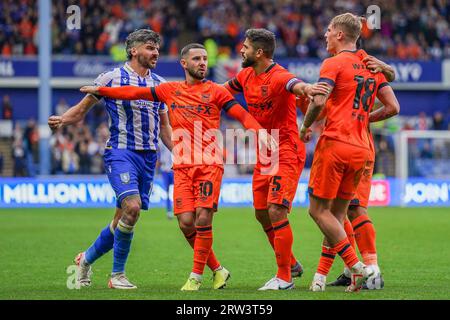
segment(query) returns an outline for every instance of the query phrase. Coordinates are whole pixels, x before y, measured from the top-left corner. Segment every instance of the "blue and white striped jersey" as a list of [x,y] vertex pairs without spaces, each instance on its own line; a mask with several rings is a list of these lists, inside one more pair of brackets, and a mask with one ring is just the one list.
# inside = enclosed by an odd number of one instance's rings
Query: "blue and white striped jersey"
[[[159,123],[160,119],[159,114],[166,113],[168,110],[164,103],[142,100],[133,100],[133,101],[104,98],[109,117],[109,123],[110,137],[105,146],[118,149],[141,150],[158,150]],[[96,86],[118,87],[132,85],[130,86],[148,87],[155,86],[167,81],[149,70],[147,76],[143,77],[139,76],[126,62],[123,67],[115,68],[110,71],[101,74],[95,79],[94,84]]]

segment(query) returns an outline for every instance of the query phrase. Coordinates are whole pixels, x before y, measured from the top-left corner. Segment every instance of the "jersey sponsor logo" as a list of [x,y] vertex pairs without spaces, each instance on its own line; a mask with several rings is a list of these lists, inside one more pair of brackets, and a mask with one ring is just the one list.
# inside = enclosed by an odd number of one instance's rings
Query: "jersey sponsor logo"
[[196,111],[197,113],[201,113],[211,115],[211,108],[213,107],[206,105],[199,105],[195,106],[189,105],[179,105],[175,103],[172,103],[170,107],[174,111],[177,109],[179,109],[191,111]]
[[248,103],[248,106],[254,108],[262,110],[267,110],[272,109],[273,105],[273,102],[271,101],[267,102],[261,103]]

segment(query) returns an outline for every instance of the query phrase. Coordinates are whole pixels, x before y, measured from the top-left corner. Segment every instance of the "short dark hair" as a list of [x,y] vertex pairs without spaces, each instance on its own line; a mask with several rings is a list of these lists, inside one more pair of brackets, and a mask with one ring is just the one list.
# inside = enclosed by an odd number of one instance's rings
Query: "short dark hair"
[[262,49],[267,58],[272,58],[275,50],[276,42],[274,33],[266,29],[261,28],[259,29],[248,29],[245,34],[245,36],[251,43],[253,47],[257,50]]
[[206,50],[206,49],[202,44],[196,43],[191,43],[183,47],[180,53],[181,58],[185,57],[186,54],[192,49],[202,49]]
[[128,60],[131,60],[132,56],[131,53],[131,49],[139,44],[143,44],[148,42],[152,42],[158,45],[160,45],[161,41],[160,35],[152,30],[148,29],[138,29],[128,35],[126,39],[126,51]]

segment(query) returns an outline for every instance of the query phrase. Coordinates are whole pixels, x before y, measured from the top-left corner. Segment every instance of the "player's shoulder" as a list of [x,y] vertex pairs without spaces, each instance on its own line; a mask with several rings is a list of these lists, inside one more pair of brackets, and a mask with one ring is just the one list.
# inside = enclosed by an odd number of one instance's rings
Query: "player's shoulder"
[[153,80],[154,81],[158,83],[166,83],[167,81],[166,79],[159,75],[153,72],[150,72],[150,75]]
[[121,76],[121,68],[119,67],[114,67],[116,68],[111,68],[99,74],[94,81],[95,85],[99,85],[104,86],[108,85],[113,79],[122,77]]

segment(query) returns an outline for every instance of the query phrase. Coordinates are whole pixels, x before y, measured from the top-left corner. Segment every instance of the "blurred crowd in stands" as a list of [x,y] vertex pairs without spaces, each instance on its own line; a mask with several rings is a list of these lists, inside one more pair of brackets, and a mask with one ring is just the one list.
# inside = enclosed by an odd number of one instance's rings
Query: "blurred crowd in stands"
[[[54,54],[99,55],[110,55],[117,60],[125,59],[123,43],[128,33],[142,27],[151,28],[162,35],[163,41],[161,55],[177,56],[180,48],[190,41],[204,42],[216,55],[210,56],[213,60],[237,55],[246,28],[262,27],[272,30],[278,39],[276,57],[327,57],[323,37],[328,23],[335,14],[349,11],[365,16],[369,5],[379,5],[381,15],[380,30],[372,30],[365,26],[362,33],[362,43],[368,52],[383,58],[416,59],[441,59],[450,57],[450,2],[446,0],[395,0],[391,1],[369,0],[356,1],[349,0],[159,0],[65,0],[53,2],[52,40]],[[0,5],[0,54],[5,56],[18,55],[36,55],[38,50],[37,27],[38,15],[37,0],[1,0]],[[80,29],[69,30],[66,23],[73,12],[66,10],[72,4],[81,8]]]

